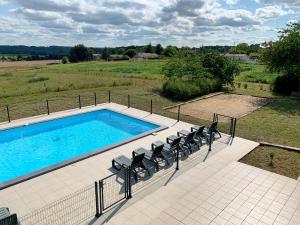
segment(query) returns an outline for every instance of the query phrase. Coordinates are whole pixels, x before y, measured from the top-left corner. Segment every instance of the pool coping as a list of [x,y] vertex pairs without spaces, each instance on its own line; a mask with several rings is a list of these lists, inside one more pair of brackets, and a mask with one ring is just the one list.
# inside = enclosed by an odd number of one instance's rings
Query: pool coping
[[0,190],[2,190],[15,185],[45,174],[53,171],[70,165],[86,159],[103,153],[115,148],[129,143],[142,138],[169,128],[169,127],[149,121],[143,118],[139,118],[128,114],[123,112],[118,111],[105,106],[102,108],[90,108],[90,110],[85,111],[76,113],[68,111],[61,111],[56,113],[69,113],[69,115],[64,115],[52,118],[48,118],[40,117],[40,121],[34,121],[31,123],[25,123],[23,124],[0,129],[0,131],[3,131],[17,128],[50,121],[83,114],[94,112],[102,110],[108,110],[129,117],[158,126],[157,128],[150,130],[126,139],[107,146],[86,153],[79,156],[68,159],[56,164],[38,170],[18,177],[4,182],[0,182]]

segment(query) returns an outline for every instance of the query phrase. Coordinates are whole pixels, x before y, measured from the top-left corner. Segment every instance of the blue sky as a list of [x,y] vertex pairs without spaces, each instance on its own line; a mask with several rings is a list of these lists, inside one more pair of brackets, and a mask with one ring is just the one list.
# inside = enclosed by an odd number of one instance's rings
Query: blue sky
[[232,45],[243,42],[252,43],[259,43],[270,40],[275,40],[277,36],[277,31],[291,21],[299,21],[300,15],[300,0],[151,0],[27,0],[0,0],[0,45],[36,45],[40,46],[59,45],[69,46],[82,43],[88,46],[100,47],[109,46],[143,45],[149,43],[156,44],[184,46],[219,45]]

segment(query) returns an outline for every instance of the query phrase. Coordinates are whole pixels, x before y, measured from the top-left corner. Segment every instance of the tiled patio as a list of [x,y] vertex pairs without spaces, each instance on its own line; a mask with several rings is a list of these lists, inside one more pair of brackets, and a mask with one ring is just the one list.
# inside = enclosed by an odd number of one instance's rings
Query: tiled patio
[[124,205],[123,208],[111,215],[111,219],[102,218],[94,224],[122,225],[141,225],[145,224],[158,225],[172,225],[176,224],[185,225],[241,225],[273,225],[300,225],[300,182],[283,176],[240,163],[236,161],[247,152],[243,140],[237,139],[234,143],[238,143],[216,154],[203,163],[200,163],[171,181],[167,185],[163,185],[157,190],[147,195],[139,195],[140,200],[133,203],[127,202],[128,206]]

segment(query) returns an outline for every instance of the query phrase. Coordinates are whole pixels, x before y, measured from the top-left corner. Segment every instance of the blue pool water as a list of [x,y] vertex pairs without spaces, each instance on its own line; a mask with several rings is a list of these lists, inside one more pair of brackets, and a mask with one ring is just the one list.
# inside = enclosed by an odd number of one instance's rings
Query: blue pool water
[[0,131],[0,183],[13,179],[18,177],[64,161],[107,146],[113,144],[120,142],[146,132],[158,128],[159,126],[105,109],[97,111],[35,124],[2,131]]

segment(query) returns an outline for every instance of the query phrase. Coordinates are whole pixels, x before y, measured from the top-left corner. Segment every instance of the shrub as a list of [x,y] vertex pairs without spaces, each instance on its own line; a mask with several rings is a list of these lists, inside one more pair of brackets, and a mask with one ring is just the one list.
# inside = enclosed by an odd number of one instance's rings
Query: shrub
[[299,76],[291,75],[287,74],[289,75],[284,75],[277,77],[274,83],[274,88],[273,88],[275,92],[278,92],[284,94],[291,94],[291,92],[298,91],[299,89],[299,85],[300,81]]
[[32,83],[45,81],[49,80],[49,77],[35,77],[33,78],[29,80],[28,79],[28,83]]
[[204,95],[209,93],[212,92],[220,90],[221,86],[218,82],[214,80],[204,79],[193,81],[186,81],[179,79],[170,79],[163,83],[161,92],[165,97],[171,98],[175,100],[187,100],[195,97]]
[[69,61],[68,56],[67,58],[66,56],[62,58],[62,64],[66,64],[70,62]]

